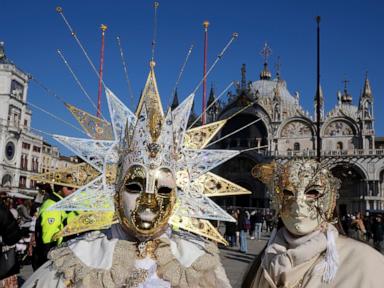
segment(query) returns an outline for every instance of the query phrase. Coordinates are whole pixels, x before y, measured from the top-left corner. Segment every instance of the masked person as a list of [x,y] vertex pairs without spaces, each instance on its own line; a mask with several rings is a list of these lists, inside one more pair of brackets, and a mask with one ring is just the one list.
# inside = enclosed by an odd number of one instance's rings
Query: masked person
[[383,287],[384,279],[384,257],[369,246],[341,235],[335,227],[336,219],[333,217],[340,181],[333,176],[330,171],[314,160],[292,160],[283,165],[275,163],[256,166],[252,172],[254,176],[266,184],[271,192],[281,223],[280,227],[273,232],[259,262],[255,260],[244,282],[243,287],[271,288],[284,287],[320,287],[355,288],[364,287],[375,288]]
[[144,287],[148,288],[175,287],[216,287],[225,288],[230,286],[218,254],[217,244],[208,240],[225,243],[223,237],[206,219],[224,221],[235,220],[205,195],[217,195],[246,190],[207,171],[239,153],[232,150],[207,150],[203,149],[226,121],[186,130],[194,94],[188,97],[173,111],[163,112],[154,73],[155,62],[151,61],[149,75],[135,115],[111,91],[106,90],[114,134],[113,140],[96,140],[108,138],[95,135],[93,140],[89,140],[60,136],[61,142],[102,173],[74,194],[56,204],[52,209],[74,209],[86,211],[63,231],[105,227],[104,216],[105,211],[116,211],[118,223],[111,227],[112,240],[96,231],[77,238],[50,252],[49,259],[27,282],[23,287],[61,287],[65,285],[72,287]]

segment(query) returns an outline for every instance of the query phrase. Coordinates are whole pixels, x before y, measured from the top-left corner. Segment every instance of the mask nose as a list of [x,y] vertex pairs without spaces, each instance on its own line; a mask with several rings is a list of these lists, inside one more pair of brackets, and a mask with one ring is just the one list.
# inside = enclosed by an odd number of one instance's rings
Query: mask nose
[[158,205],[155,195],[156,194],[144,192],[141,196],[140,199],[140,203],[143,208],[152,208],[152,209],[157,207]]

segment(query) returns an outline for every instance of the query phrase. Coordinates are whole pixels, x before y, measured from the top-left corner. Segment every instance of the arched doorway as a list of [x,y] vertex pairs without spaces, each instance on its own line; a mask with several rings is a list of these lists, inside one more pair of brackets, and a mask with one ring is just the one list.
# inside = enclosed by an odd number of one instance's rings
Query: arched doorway
[[8,174],[5,174],[2,178],[1,185],[2,183],[2,187],[8,187],[8,188],[12,186],[12,176]]
[[[268,144],[267,137],[268,139],[268,133],[264,123],[261,120],[246,128],[245,128],[220,142],[220,149],[243,149],[255,147],[260,146],[264,146]],[[246,113],[242,113],[230,119],[226,124],[221,131],[221,137],[229,134],[235,131],[260,118],[253,114]]]
[[353,164],[347,163],[341,163],[331,168],[332,174],[336,177],[341,180],[341,186],[339,192],[339,197],[337,201],[337,206],[340,216],[346,215],[348,213],[353,213],[359,211],[365,210],[364,199],[365,195],[367,195],[367,184],[365,180],[366,178],[364,172],[360,168]]
[[265,208],[269,208],[269,201],[266,197],[266,190],[265,185],[256,179],[251,174],[251,169],[258,163],[253,159],[243,154],[242,154],[224,163],[218,168],[213,171],[223,177],[252,192],[252,194],[244,195],[220,197],[213,198],[217,204],[224,207],[235,206],[246,207]]

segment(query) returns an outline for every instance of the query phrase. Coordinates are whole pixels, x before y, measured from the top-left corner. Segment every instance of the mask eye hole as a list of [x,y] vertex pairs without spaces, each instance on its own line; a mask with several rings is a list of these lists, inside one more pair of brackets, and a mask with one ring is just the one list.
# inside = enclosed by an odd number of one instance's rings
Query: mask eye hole
[[305,193],[307,199],[312,200],[318,199],[321,195],[319,191],[313,189],[308,191],[307,190],[306,195]]
[[294,197],[294,193],[291,191],[287,189],[284,189],[283,191],[283,195],[286,197]]
[[172,191],[173,189],[169,187],[167,187],[163,186],[165,187],[161,187],[158,189],[158,193],[161,195],[165,196],[169,195]]
[[125,185],[126,190],[130,193],[139,193],[143,191],[142,186],[138,183],[129,183]]

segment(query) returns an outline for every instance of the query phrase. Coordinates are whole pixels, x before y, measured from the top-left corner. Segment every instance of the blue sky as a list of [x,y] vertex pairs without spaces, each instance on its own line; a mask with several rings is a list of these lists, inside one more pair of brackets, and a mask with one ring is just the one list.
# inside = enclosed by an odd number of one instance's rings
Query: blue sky
[[[330,1],[253,1],[249,0],[225,1],[206,1],[162,0],[158,12],[158,34],[156,56],[156,70],[159,89],[163,99],[167,99],[172,90],[189,47],[193,42],[194,48],[179,87],[179,97],[184,98],[192,91],[202,76],[203,42],[202,21],[210,20],[208,63],[212,63],[219,52],[225,45],[234,31],[240,35],[208,79],[209,86],[213,82],[218,93],[227,86],[230,81],[240,79],[240,68],[242,63],[247,63],[247,80],[257,80],[263,63],[260,52],[266,40],[274,52],[270,59],[272,69],[279,55],[281,59],[281,73],[291,93],[299,91],[303,108],[312,112],[316,81],[316,30],[315,15],[321,15],[321,80],[327,112],[336,104],[336,92],[343,89],[343,79],[350,80],[348,88],[353,97],[353,102],[357,103],[367,70],[375,99],[376,135],[384,136],[384,83],[383,78],[384,52],[384,4],[380,0]],[[55,1],[0,0],[0,41],[5,41],[7,56],[23,70],[33,75],[67,101],[94,114],[94,109],[79,88],[55,51],[61,49],[87,91],[97,101],[97,79],[61,18],[55,11],[56,6],[62,6],[66,16],[97,66],[100,47],[100,23],[108,25],[106,36],[104,78],[107,85],[125,102],[129,103],[129,95],[116,42],[116,36],[120,36],[125,52],[129,75],[137,101],[147,76],[151,50],[153,1],[124,1],[120,0],[106,1],[75,0]],[[58,100],[48,95],[35,84],[30,83],[28,100],[75,124],[70,114]],[[82,136],[77,131],[39,111],[34,109],[32,126],[47,132],[75,136]],[[106,100],[103,94],[102,112],[108,116]],[[196,111],[200,112],[201,89],[197,96]]]

